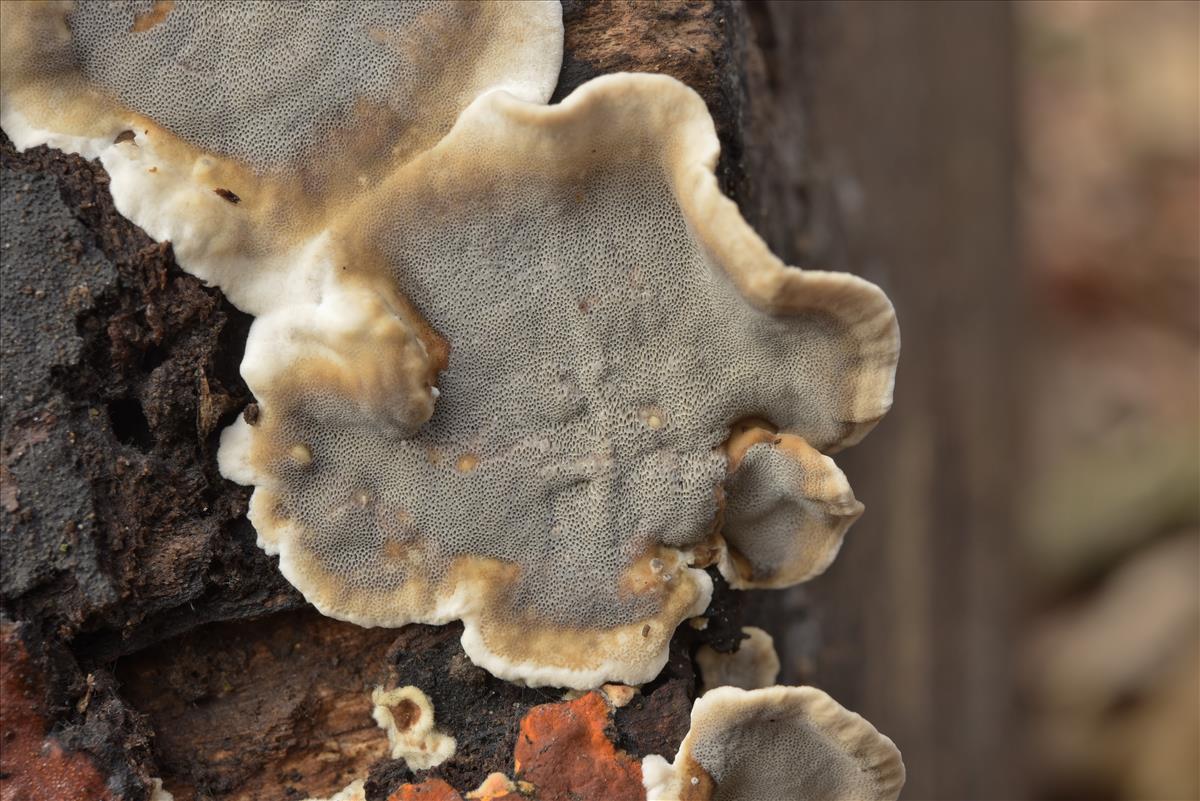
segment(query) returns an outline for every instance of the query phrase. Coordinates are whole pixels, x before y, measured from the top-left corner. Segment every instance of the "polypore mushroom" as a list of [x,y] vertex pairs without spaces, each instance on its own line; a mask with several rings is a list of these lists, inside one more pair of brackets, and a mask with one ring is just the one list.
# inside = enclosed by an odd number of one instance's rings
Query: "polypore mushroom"
[[440,764],[453,756],[456,750],[456,739],[436,730],[433,705],[427,697],[418,687],[406,686],[388,690],[378,687],[372,692],[373,717],[378,725],[386,731],[393,759],[403,759],[411,770],[424,770]]
[[558,0],[513,3],[436,0],[279,3],[269,0],[216,3],[193,0],[51,0],[47,2],[0,3],[0,124],[19,149],[45,144],[102,161],[110,176],[114,205],[158,241],[171,241],[181,267],[221,287],[240,308],[256,314],[315,290],[291,257],[345,207],[406,160],[430,147],[450,129],[461,110],[482,93],[496,88],[538,103],[550,98],[562,60],[562,12]]
[[[464,620],[463,646],[472,660],[505,679],[580,688],[649,681],[663,667],[672,630],[709,603],[711,554],[737,586],[781,586],[823,569],[857,507],[825,453],[857,442],[889,407],[898,340],[892,307],[878,288],[850,275],[792,269],[775,258],[719,190],[714,174],[719,142],[702,99],[663,75],[616,75],[593,80],[555,107],[543,106],[561,55],[561,21],[542,4],[376,6],[330,5],[356,47],[328,44],[335,23],[279,21],[275,5],[247,5],[234,32],[207,5],[156,12],[143,2],[115,26],[87,3],[66,15],[5,5],[3,123],[20,146],[48,142],[102,157],[119,208],[158,239],[171,239],[182,267],[219,284],[237,305],[256,314],[241,371],[258,400],[259,415],[224,432],[218,461],[225,476],[256,487],[249,512],[263,548],[280,556],[280,570],[321,612],[366,626]],[[190,77],[165,81],[170,93],[134,85],[157,68],[201,71],[279,129],[272,98],[287,98],[277,119],[305,130],[266,148],[261,120],[209,111],[207,101],[172,96]],[[338,79],[308,87],[314,63],[304,59],[264,80],[251,44],[280,35],[297,50],[323,53]],[[722,541],[719,526],[730,426],[753,415],[783,433],[736,456]],[[470,103],[444,139],[442,126],[472,94],[495,87]],[[216,60],[199,51],[213,37],[230,37]],[[763,526],[762,509],[781,509],[787,520]],[[291,114],[292,88],[307,105],[306,115]],[[414,54],[414,79],[394,67]],[[177,45],[184,58],[158,63]],[[459,77],[428,76],[430,65]]]
[[845,709],[820,690],[810,687],[775,687],[750,691],[726,687],[707,692],[693,706],[690,730],[682,742],[673,764],[654,754],[643,759],[643,773],[648,801],[759,801],[770,799],[793,801],[895,801],[905,781],[905,769],[896,746],[860,716]]
[[801,436],[777,433],[759,426],[742,426],[727,444],[731,475],[727,485],[722,533],[726,547],[719,562],[722,575],[737,589],[786,587],[806,580],[824,571],[837,555],[847,528],[862,514],[863,506],[853,496],[846,478],[829,457],[812,448]]
[[737,650],[730,653],[718,652],[709,645],[703,645],[696,651],[696,661],[700,670],[703,686],[706,691],[722,686],[730,686],[748,690],[764,688],[775,684],[781,665],[774,646],[773,638],[765,631],[756,627],[746,627],[741,630],[747,636],[739,642]]
[[[712,532],[728,464],[722,445],[732,422],[758,413],[805,442],[776,462],[752,448],[730,502],[735,554],[751,555],[747,584],[779,585],[823,568],[858,505],[838,494],[836,469],[814,449],[831,450],[858,439],[888,407],[897,342],[891,307],[878,289],[854,277],[789,269],[774,258],[719,191],[712,173],[718,147],[711,120],[696,93],[666,76],[620,75],[593,80],[556,107],[535,106],[498,93],[481,96],[440,144],[402,168],[355,215],[356,225],[331,235],[325,255],[356,294],[375,292],[397,332],[407,320],[393,287],[450,348],[433,417],[418,429],[379,422],[410,417],[397,392],[390,406],[367,402],[354,377],[372,375],[370,352],[326,347],[283,360],[278,343],[300,343],[323,312],[261,319],[250,336],[243,371],[262,408],[257,426],[239,422],[222,438],[221,467],[226,476],[257,486],[250,512],[264,547],[280,553],[283,573],[324,613],[374,626],[463,618],[469,657],[499,676],[534,684],[592,687],[606,680],[642,684],[660,671],[674,627],[707,606],[711,582],[689,563]],[[767,530],[761,552],[753,548],[753,497],[798,507],[791,530]],[[329,292],[330,319],[376,319],[340,311],[346,294]],[[313,457],[301,464],[289,455],[299,444]]]

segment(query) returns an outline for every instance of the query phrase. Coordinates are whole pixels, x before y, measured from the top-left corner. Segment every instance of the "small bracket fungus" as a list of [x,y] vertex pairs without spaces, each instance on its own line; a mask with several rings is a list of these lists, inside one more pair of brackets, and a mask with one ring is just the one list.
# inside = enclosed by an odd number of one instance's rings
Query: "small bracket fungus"
[[378,687],[372,693],[373,710],[372,715],[377,724],[386,731],[393,759],[403,759],[411,770],[424,770],[440,764],[453,756],[456,749],[456,742],[454,738],[436,730],[433,707],[427,696],[418,688],[410,686],[388,690]]
[[645,758],[642,767],[648,801],[761,801],[766,798],[793,801],[896,801],[905,781],[905,768],[895,745],[864,719],[838,705],[826,693],[811,687],[775,687],[750,691],[727,687],[710,691],[694,703],[690,728],[672,764],[656,754]]
[[[590,81],[557,106],[545,106],[561,61],[561,11],[555,2],[290,5],[83,4],[5,5],[0,121],[19,147],[45,143],[102,158],[118,208],[158,240],[171,240],[181,267],[219,285],[238,306],[256,315],[241,369],[259,408],[223,434],[218,462],[224,476],[255,487],[249,510],[262,548],[279,556],[282,573],[323,613],[366,626],[464,621],[463,647],[472,660],[503,679],[586,689],[608,681],[643,684],[661,671],[674,627],[707,608],[712,584],[701,567],[715,562],[735,587],[784,586],[822,571],[860,508],[826,454],[857,442],[889,408],[899,341],[892,306],[878,288],[854,276],[790,268],[773,256],[720,191],[714,173],[719,147],[711,118],[698,94],[666,76],[619,74]],[[730,427],[748,418],[770,420],[770,435],[738,451]]]
[[774,646],[773,639],[768,633],[758,627],[746,627],[741,631],[748,636],[739,642],[737,650],[731,653],[716,652],[710,645],[701,645],[696,654],[696,661],[700,670],[704,691],[723,686],[730,686],[748,690],[764,688],[775,684],[780,670],[780,662]]
[[829,457],[818,452],[799,436],[777,433],[755,426],[742,426],[727,443],[731,475],[727,484],[722,533],[725,545],[719,569],[735,589],[787,587],[811,578],[823,572],[837,555],[847,528],[862,514],[863,506],[853,496],[846,478]]

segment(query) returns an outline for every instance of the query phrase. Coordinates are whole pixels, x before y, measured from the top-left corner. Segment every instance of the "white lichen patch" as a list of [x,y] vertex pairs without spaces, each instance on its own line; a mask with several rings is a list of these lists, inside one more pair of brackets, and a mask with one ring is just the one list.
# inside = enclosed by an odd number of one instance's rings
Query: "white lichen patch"
[[751,691],[725,687],[705,693],[693,706],[690,728],[672,764],[656,754],[643,759],[643,775],[649,801],[760,801],[764,799],[787,799],[791,801],[895,801],[905,782],[905,769],[897,747],[860,716],[841,707],[825,693],[812,687],[774,687]]
[[[774,257],[720,191],[713,173],[719,146],[706,106],[690,88],[663,76],[617,75],[591,81],[558,106],[545,107],[562,52],[557,3],[435,4],[383,4],[322,4],[318,22],[277,21],[279,4],[247,5],[235,34],[208,9],[180,2],[163,13],[136,2],[120,26],[87,5],[52,15],[6,4],[0,120],[21,147],[45,142],[102,157],[118,208],[159,240],[170,240],[182,267],[221,286],[238,306],[256,314],[241,369],[261,412],[224,432],[218,459],[224,476],[255,487],[249,510],[263,549],[280,557],[280,570],[322,613],[364,625],[463,622],[465,652],[495,675],[530,684],[588,688],[610,681],[640,685],[660,672],[675,626],[706,608],[712,585],[702,566],[716,563],[735,586],[781,586],[823,570],[858,508],[827,453],[858,441],[889,407],[898,341],[892,308],[878,287],[848,275],[791,269]],[[167,70],[199,69],[248,114],[217,113],[207,98],[180,100],[135,84],[169,50]],[[296,48],[318,47],[339,79],[321,77],[294,98],[288,88],[316,69],[307,56],[280,72],[274,28]],[[726,442],[737,420],[768,419],[778,438],[737,456]],[[383,67],[363,59],[437,65],[451,75],[398,74],[394,96]],[[197,50],[228,33],[228,67]],[[241,124],[254,108],[271,117],[278,103],[279,121]],[[321,43],[342,27],[358,46]],[[443,139],[443,126],[473,94],[480,92]],[[259,57],[273,59],[260,87],[253,72]],[[263,57],[248,54],[255,36],[271,42]],[[52,52],[40,67],[31,41]]]
[[708,645],[701,646],[696,652],[696,661],[700,671],[704,692],[724,685],[747,690],[759,689],[774,685],[780,670],[780,662],[774,646],[773,638],[765,631],[756,627],[746,627],[741,630],[747,636],[739,642],[737,650],[730,653],[718,652]]
[[413,686],[406,686],[387,690],[377,686],[372,694],[373,711],[372,715],[377,724],[386,731],[393,759],[403,759],[411,770],[422,770],[435,767],[453,756],[456,750],[456,739],[436,729],[433,705],[420,689]]

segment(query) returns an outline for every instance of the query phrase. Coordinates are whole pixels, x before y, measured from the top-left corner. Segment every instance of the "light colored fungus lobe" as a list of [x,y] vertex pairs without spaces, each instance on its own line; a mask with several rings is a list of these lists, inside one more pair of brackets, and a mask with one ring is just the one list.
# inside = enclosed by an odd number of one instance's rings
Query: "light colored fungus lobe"
[[745,636],[738,644],[737,650],[727,653],[715,651],[710,645],[702,645],[697,651],[695,658],[700,671],[704,692],[722,686],[730,686],[748,690],[764,688],[775,684],[781,666],[771,635],[758,627],[746,627],[741,630]]
[[[580,688],[649,681],[665,663],[669,638],[679,622],[705,610],[712,588],[703,566],[715,563],[738,586],[781,586],[823,570],[858,508],[827,453],[858,441],[889,407],[898,342],[893,309],[879,288],[850,275],[793,269],[775,259],[715,183],[718,140],[702,99],[667,76],[621,74],[591,80],[557,106],[545,106],[561,58],[561,18],[546,21],[548,4],[485,3],[444,69],[476,77],[477,96],[442,139],[344,122],[362,104],[317,106],[313,120],[338,119],[299,144],[273,147],[268,161],[250,163],[261,128],[228,114],[219,133],[169,112],[122,111],[116,80],[76,96],[105,109],[106,141],[46,133],[80,121],[24,90],[45,80],[42,72],[6,51],[4,59],[25,69],[3,85],[4,124],[21,146],[48,142],[101,156],[119,208],[158,239],[171,239],[181,267],[219,284],[236,304],[256,315],[241,370],[261,410],[254,424],[241,419],[223,434],[219,460],[224,476],[255,487],[249,514],[265,550],[279,555],[283,574],[323,613],[367,626],[464,621],[463,648],[474,661],[504,679]],[[451,29],[419,15],[382,40],[419,53]],[[730,429],[744,419],[770,420],[761,439],[739,453]],[[179,3],[142,36],[167,35],[187,4]],[[463,63],[493,49],[507,54],[493,73]],[[332,48],[324,59],[338,71],[361,51]],[[226,84],[256,83],[252,70],[220,72]],[[460,98],[413,79],[422,98]],[[315,63],[304,59],[292,79],[306,85]],[[413,6],[436,18],[459,5]],[[400,156],[383,146],[400,138]],[[135,139],[113,143],[128,128]]]
[[404,759],[410,770],[422,770],[435,767],[453,756],[456,750],[456,739],[436,729],[434,711],[431,701],[418,687],[405,686],[388,690],[378,687],[372,693],[373,719],[387,733],[392,759]]
[[836,557],[848,527],[862,514],[863,505],[854,498],[847,480],[830,457],[819,452],[798,435],[776,432],[764,424],[740,423],[726,444],[731,476],[725,487],[727,499],[723,513],[721,571],[735,589],[776,588],[794,585],[823,572]]
[[435,144],[451,127],[463,108],[486,90],[501,89],[533,102],[546,102],[555,84],[563,50],[559,0],[512,3],[439,0],[316,2],[309,0],[173,0],[35,0],[0,3],[0,123],[19,149],[42,144],[100,159],[111,176],[115,206],[159,241],[170,240],[182,267],[221,287],[239,307],[256,314],[315,290],[316,277],[299,275],[293,250],[329,225],[330,219],[406,160]]
[[690,728],[672,764],[656,754],[643,759],[643,775],[649,801],[764,801],[771,798],[790,801],[895,801],[905,782],[905,768],[896,746],[862,717],[842,707],[816,687],[776,687],[747,691],[728,686],[707,692],[694,703]]

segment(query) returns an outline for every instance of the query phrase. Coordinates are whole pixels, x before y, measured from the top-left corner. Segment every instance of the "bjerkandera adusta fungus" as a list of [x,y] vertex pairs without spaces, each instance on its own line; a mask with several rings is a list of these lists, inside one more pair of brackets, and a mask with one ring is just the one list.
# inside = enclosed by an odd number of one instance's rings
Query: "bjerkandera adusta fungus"
[[656,754],[643,759],[643,776],[648,801],[764,801],[769,798],[790,801],[896,801],[905,781],[905,769],[897,747],[862,717],[843,708],[822,691],[812,687],[775,687],[748,691],[728,686],[709,691],[694,703],[689,730],[672,764]]
[[[719,144],[703,101],[668,77],[624,74],[591,80],[558,106],[545,106],[561,61],[561,20],[557,3],[313,5],[292,19],[275,4],[239,4],[233,24],[203,5],[84,4],[4,5],[0,121],[20,148],[45,143],[102,159],[119,209],[159,240],[171,240],[181,267],[220,286],[236,305],[256,315],[241,371],[258,400],[258,420],[236,422],[223,436],[218,462],[224,475],[255,487],[250,514],[263,548],[279,555],[281,571],[323,613],[369,626],[464,621],[463,647],[475,662],[512,681],[585,688],[610,680],[638,685],[659,673],[675,625],[705,609],[712,587],[701,566],[715,562],[735,586],[782,586],[822,571],[860,509],[827,453],[857,442],[889,408],[898,339],[892,307],[878,288],[854,276],[790,268],[774,257],[720,191],[713,173]],[[749,418],[765,420],[769,438],[726,451],[732,427]],[[212,107],[212,87],[231,98],[230,109]]]
[[711,646],[706,644],[697,649],[695,657],[700,673],[704,692],[724,685],[749,690],[764,688],[775,684],[781,667],[772,636],[758,627],[746,627],[741,630],[746,637],[739,642],[736,650],[728,653],[715,651]]

